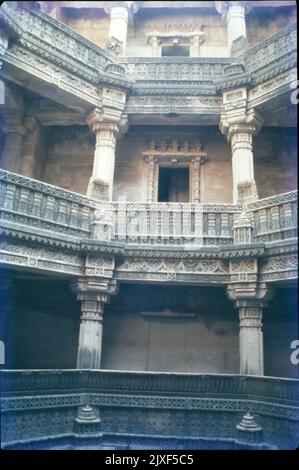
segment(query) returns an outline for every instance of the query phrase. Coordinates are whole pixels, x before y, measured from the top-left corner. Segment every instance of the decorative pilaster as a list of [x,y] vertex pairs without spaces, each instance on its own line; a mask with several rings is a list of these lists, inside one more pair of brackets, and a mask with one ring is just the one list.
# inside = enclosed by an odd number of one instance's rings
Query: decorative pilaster
[[4,146],[1,157],[1,168],[10,171],[17,173],[19,172],[22,151],[23,139],[26,133],[26,130],[22,123],[22,115],[15,111],[5,111],[5,125],[3,129],[5,134],[6,134]]
[[116,294],[117,290],[117,285],[115,281],[111,280],[105,280],[89,278],[83,278],[72,286],[77,293],[77,298],[81,303],[81,320],[79,338],[78,354],[77,359],[77,368],[82,369],[100,369],[101,365],[103,319],[104,307],[110,300],[110,296]]
[[20,173],[25,176],[32,178],[36,178],[37,157],[41,156],[37,154],[40,137],[40,125],[37,119],[33,117],[26,117],[24,121],[24,127],[26,131],[23,142],[22,155],[20,166]]
[[[125,55],[127,39],[128,25],[129,21],[137,10],[136,2],[130,1],[122,1],[118,2],[110,2],[105,6],[105,10],[110,16],[110,21],[108,39],[108,47],[110,50],[113,49],[116,55]],[[115,43],[116,47],[114,49],[110,46]]]
[[127,116],[123,114],[126,96],[123,92],[111,89],[104,89],[102,100],[103,104],[102,108],[97,108],[90,113],[87,117],[87,122],[91,130],[96,135],[96,140],[93,169],[92,176],[90,180],[87,192],[88,196],[101,200],[111,200],[113,192],[113,185],[115,162],[116,139],[127,130]]
[[145,161],[147,164],[147,186],[146,188],[147,196],[146,198],[147,202],[155,202],[157,199],[158,183],[157,185],[159,167],[157,158],[153,156],[147,156],[149,157],[145,157]]
[[227,22],[227,29],[228,47],[230,55],[232,55],[233,47],[235,41],[241,38],[246,41],[247,41],[246,27],[245,14],[250,11],[249,2],[243,1],[216,1],[215,6],[217,10]]
[[253,135],[257,134],[262,126],[263,118],[257,111],[253,110],[247,111],[247,91],[245,87],[241,89],[225,92],[223,93],[223,105],[224,111],[221,117],[220,126],[221,132],[226,135],[228,140],[231,144],[232,154],[233,197],[233,203],[247,203],[252,202],[258,199],[254,175],[253,149],[252,144]]

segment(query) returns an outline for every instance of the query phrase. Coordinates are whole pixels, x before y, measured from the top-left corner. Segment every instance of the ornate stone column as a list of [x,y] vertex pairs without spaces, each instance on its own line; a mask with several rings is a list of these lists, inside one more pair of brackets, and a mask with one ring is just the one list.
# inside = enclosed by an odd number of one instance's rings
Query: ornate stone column
[[117,290],[117,285],[115,281],[111,280],[101,280],[101,278],[83,278],[71,286],[77,293],[77,298],[81,303],[81,318],[77,362],[77,368],[82,369],[101,369],[102,340],[104,307],[110,300],[110,296],[116,294]]
[[249,375],[264,375],[264,369],[263,339],[262,326],[262,310],[266,305],[266,303],[262,301],[254,299],[248,300],[237,300],[235,303],[235,307],[239,309],[240,332],[239,335],[240,367],[240,374]]
[[226,20],[227,24],[227,28],[228,48],[231,55],[233,46],[233,42],[238,39],[242,37],[245,41],[247,40],[245,14],[250,11],[249,2],[243,1],[216,1],[215,4],[217,10]]
[[105,6],[105,10],[110,16],[110,21],[108,39],[108,46],[114,43],[118,45],[118,55],[125,55],[127,39],[128,24],[131,17],[137,10],[136,2],[130,1],[123,1],[117,2],[110,2]]
[[[1,25],[0,34],[0,70],[2,66],[2,59],[4,56],[6,52],[8,45],[8,33]],[[0,104],[4,104],[4,100],[0,100]],[[4,83],[1,81],[2,86],[4,92]]]
[[96,142],[92,175],[88,187],[87,194],[92,197],[102,200],[112,200],[115,161],[116,139],[127,130],[127,116],[122,114],[126,98],[124,93],[113,90],[106,90],[108,97],[103,96],[103,102],[108,101],[109,105],[113,99],[113,107],[103,106],[101,109],[97,108],[87,116],[87,121],[90,128],[96,137]]
[[253,110],[247,111],[247,90],[245,88],[223,93],[223,103],[224,111],[221,117],[220,126],[221,132],[226,135],[228,140],[231,144],[232,154],[233,197],[233,203],[242,203],[241,199],[247,199],[247,202],[258,199],[254,174],[253,152],[252,141],[253,135],[257,134],[262,126],[263,118],[257,111]]
[[22,115],[17,112],[13,111],[6,111],[5,114],[5,124],[3,129],[5,134],[6,134],[4,146],[1,157],[1,166],[3,169],[17,173],[19,172],[22,149],[23,139],[26,133],[26,129],[22,124]]
[[[243,375],[264,375],[264,358],[263,343],[262,320],[263,308],[267,307],[267,301],[273,296],[273,291],[269,289],[264,285],[254,285],[252,284],[233,286],[228,286],[228,297],[234,301],[234,306],[238,309],[239,313],[240,330],[239,335],[240,372]],[[245,259],[242,263],[246,263]]]

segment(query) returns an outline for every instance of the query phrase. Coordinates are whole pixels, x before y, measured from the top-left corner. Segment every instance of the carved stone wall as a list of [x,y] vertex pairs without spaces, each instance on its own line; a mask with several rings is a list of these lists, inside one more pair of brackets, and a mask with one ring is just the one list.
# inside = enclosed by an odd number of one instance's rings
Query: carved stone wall
[[263,318],[263,323],[264,343],[265,353],[264,357],[265,363],[265,375],[272,376],[283,376],[299,378],[299,374],[298,365],[294,364],[290,361],[290,355],[293,350],[290,347],[291,342],[297,339],[298,326],[298,292],[296,288],[288,287],[290,288],[277,288],[274,297],[270,302],[268,306],[264,309]]
[[108,37],[109,23],[109,16],[105,14],[104,10],[98,9],[92,9],[84,10],[80,9],[67,9],[64,22],[68,26],[90,41],[99,46],[104,48],[107,42]]
[[297,173],[296,169],[297,165],[296,128],[285,128],[279,127],[269,128],[261,128],[260,134],[254,138],[254,153],[255,175],[257,190],[260,198],[268,197],[277,194],[297,189]]
[[[80,307],[75,298],[70,291],[67,282],[60,281],[52,281],[46,278],[40,279],[24,275],[14,276],[13,298],[14,302],[13,313],[16,325],[12,339],[14,352],[14,356],[7,355],[8,367],[13,368],[76,368],[77,345],[79,330]],[[10,311],[5,314],[11,315]]]
[[282,8],[276,9],[267,7],[269,8],[263,10],[265,11],[261,11],[261,9],[252,9],[246,17],[246,22],[247,38],[250,45],[254,45],[266,39],[272,35],[278,32],[283,28],[288,25],[293,21],[295,21],[295,10],[290,8]]
[[87,127],[83,126],[72,126],[70,127],[53,127],[49,129],[48,136],[48,156],[44,172],[44,180],[51,184],[57,185],[69,190],[85,194],[87,189],[89,179],[92,172],[93,159],[94,155],[94,137]]
[[114,184],[114,200],[140,201],[144,201],[148,200],[147,182],[148,180],[148,164],[145,163],[142,157],[143,152],[149,150],[149,143],[152,138],[164,139],[163,137],[169,140],[176,138],[181,141],[189,140],[195,142],[201,141],[204,147],[203,151],[207,154],[208,158],[207,162],[200,166],[200,194],[201,202],[231,202],[231,169],[230,152],[226,142],[216,127],[202,127],[190,128],[182,127],[177,128],[165,127],[161,133],[161,127],[149,126],[140,128],[135,126],[127,133],[119,144],[116,161],[115,177]]

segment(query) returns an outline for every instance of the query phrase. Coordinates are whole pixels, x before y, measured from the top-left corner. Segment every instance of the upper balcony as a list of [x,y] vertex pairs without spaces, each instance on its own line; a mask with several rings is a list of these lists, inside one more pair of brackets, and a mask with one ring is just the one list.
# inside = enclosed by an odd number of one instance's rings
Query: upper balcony
[[[180,95],[190,98],[181,104],[181,108],[188,107],[190,112],[198,112],[197,106],[189,100],[193,96],[220,96],[223,89],[234,88],[242,85],[253,89],[249,101],[249,108],[262,93],[264,100],[269,99],[269,90],[279,89],[278,94],[297,78],[294,74],[287,77],[282,74],[295,67],[296,61],[296,23],[291,24],[267,39],[252,46],[236,57],[208,56],[186,57],[119,57],[87,40],[64,24],[41,11],[32,11],[27,9],[15,8],[8,3],[1,6],[0,19],[4,26],[6,37],[0,52],[4,64],[2,72],[4,78],[14,81],[35,92],[41,92],[58,103],[85,112],[101,104],[99,89],[106,86],[119,87],[126,92],[130,90],[126,113],[133,113],[131,97],[142,95]],[[213,101],[216,115],[220,113],[220,105]],[[280,76],[276,83],[267,83],[276,76]],[[260,84],[266,82],[265,90],[257,88]]]

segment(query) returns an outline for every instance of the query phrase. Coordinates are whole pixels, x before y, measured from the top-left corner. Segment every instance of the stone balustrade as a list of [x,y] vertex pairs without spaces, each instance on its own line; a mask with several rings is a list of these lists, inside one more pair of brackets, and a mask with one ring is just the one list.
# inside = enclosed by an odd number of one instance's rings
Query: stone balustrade
[[93,209],[95,201],[75,193],[35,180],[2,170],[0,170],[0,219],[2,228],[13,228],[16,230],[34,232],[47,235],[73,239],[88,238],[90,234]]
[[[101,420],[101,432],[109,435],[113,441],[113,436],[122,435],[124,439],[133,432],[136,437],[147,439],[151,436],[177,436],[195,439],[210,438],[223,440],[240,438],[237,426],[246,412],[252,413],[262,428],[263,434],[255,444],[275,446],[275,448],[293,448],[298,442],[298,430],[299,410],[298,393],[299,381],[295,379],[234,375],[132,372],[100,370],[20,370],[18,371],[1,371],[2,445],[13,449],[15,445],[28,448],[42,437],[42,447],[47,446],[47,440],[59,437],[70,436],[74,433],[74,425],[78,407],[85,404],[98,410]],[[246,436],[250,440],[252,436]]]
[[121,63],[125,68],[127,77],[133,80],[138,84],[147,83],[168,83],[183,82],[194,83],[202,82],[206,84],[213,84],[214,81],[220,80],[223,76],[224,68],[231,63],[231,59],[227,58],[186,58],[175,57],[143,58],[135,57],[137,58],[130,58],[122,59]]
[[258,83],[262,79],[266,79],[271,77],[276,74],[286,70],[291,66],[296,66],[297,36],[297,26],[295,22],[291,24],[269,38],[248,49],[242,57],[242,60],[246,68],[251,74],[254,83]]
[[297,191],[293,191],[262,199],[248,205],[247,205],[246,209],[251,218],[253,229],[253,240],[256,242],[268,242],[289,239],[297,237]]
[[[190,245],[200,246],[205,245],[219,246],[233,244],[233,223],[241,213],[242,206],[235,204],[169,203],[118,202],[103,202],[35,180],[2,170],[0,170],[0,217],[2,230],[7,228],[19,231],[75,240],[79,243],[81,239],[95,238],[100,241],[115,241],[122,244],[183,246]],[[297,192],[293,191],[259,200],[242,208],[248,213],[253,229],[253,242],[264,242],[291,239],[297,236]],[[103,237],[101,231],[96,234],[92,234],[92,225],[95,221],[95,215],[99,213],[104,214],[103,223],[111,223],[111,231],[108,237]]]
[[241,209],[239,205],[225,204],[176,203],[146,203],[124,202],[114,202],[109,204],[105,205],[107,211],[111,213],[113,222],[112,235],[112,239],[118,241],[127,243],[148,244],[170,244],[179,245],[194,244],[198,245],[209,244],[227,244],[232,243],[233,236],[232,230],[234,215],[240,213]]

